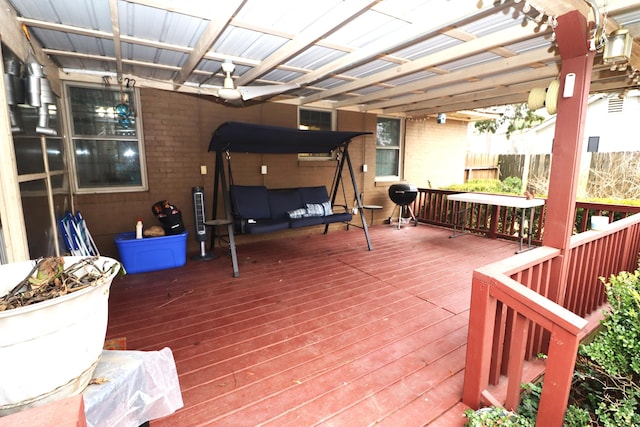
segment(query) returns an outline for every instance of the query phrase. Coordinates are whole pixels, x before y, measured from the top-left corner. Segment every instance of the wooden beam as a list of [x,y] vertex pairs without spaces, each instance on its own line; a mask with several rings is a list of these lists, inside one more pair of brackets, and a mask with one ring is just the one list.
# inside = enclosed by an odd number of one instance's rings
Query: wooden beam
[[[361,104],[379,99],[383,99],[393,97],[414,91],[426,91],[430,89],[457,83],[470,79],[477,81],[494,74],[498,71],[505,74],[509,71],[527,67],[540,68],[545,66],[544,61],[554,60],[555,54],[549,52],[547,47],[527,52],[515,57],[500,59],[491,62],[465,68],[448,74],[437,76],[384,90],[374,92],[370,94],[358,96],[335,103],[335,108],[340,108],[345,106]],[[388,104],[371,107],[371,109],[384,108],[394,105],[400,105],[402,102]],[[412,102],[408,97],[403,101]]]
[[228,0],[224,2],[220,2],[215,5],[216,12],[212,17],[206,28],[196,43],[192,51],[174,80],[174,85],[179,86],[186,82],[190,75],[206,54],[227,26],[230,20],[244,2],[244,0],[236,0],[234,1]]
[[337,30],[353,19],[365,12],[382,0],[352,0],[349,2],[342,2],[337,5],[327,14],[317,20],[309,27],[289,41],[282,47],[265,59],[260,65],[245,73],[236,81],[237,85],[245,85],[275,68],[280,64],[305,49],[316,41]]
[[[0,82],[0,217],[2,221],[2,231],[4,239],[5,250],[8,262],[25,261],[29,259],[28,245],[25,228],[19,184],[17,178],[18,174],[11,128],[9,107],[6,97],[5,79],[1,77]],[[4,76],[4,64],[1,49],[0,52],[0,70]],[[3,41],[0,33],[0,41]],[[3,29],[8,27],[2,26]]]
[[115,57],[117,77],[118,83],[121,84],[122,80],[122,59],[120,33],[119,17],[118,12],[118,0],[109,0],[110,18],[111,20],[113,37]]
[[305,104],[377,83],[400,77],[423,70],[429,67],[482,52],[503,45],[507,39],[512,43],[533,37],[540,37],[539,33],[535,34],[530,30],[517,25],[459,45],[443,50],[419,59],[357,80],[351,83],[327,90],[321,93],[305,97],[300,101]]

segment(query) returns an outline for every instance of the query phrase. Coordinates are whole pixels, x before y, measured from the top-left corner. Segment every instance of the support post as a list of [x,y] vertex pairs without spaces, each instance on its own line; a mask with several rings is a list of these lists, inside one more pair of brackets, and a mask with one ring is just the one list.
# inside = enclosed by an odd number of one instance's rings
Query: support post
[[575,203],[578,185],[585,124],[592,71],[595,52],[589,51],[587,46],[588,30],[585,17],[577,11],[573,11],[559,17],[555,33],[562,60],[559,93],[563,93],[566,75],[573,72],[576,76],[573,96],[567,98],[559,94],[557,115],[552,155],[553,159],[550,176],[543,245],[560,249],[562,262],[553,266],[552,271],[554,289],[550,289],[549,298],[563,306],[565,295],[570,243],[575,217]]
[[345,159],[347,163],[353,187],[355,192],[355,196],[357,201],[358,209],[363,225],[363,229],[367,243],[368,248],[370,251],[373,250],[369,234],[368,227],[365,216],[361,198],[358,189],[354,172],[348,150],[346,145],[343,154],[343,159]]
[[[237,258],[234,235],[234,230],[233,217],[231,211],[231,204],[229,192],[224,171],[224,164],[222,160],[222,152],[218,149],[216,152],[216,165],[215,178],[216,186],[214,189],[214,198],[217,203],[217,193],[218,189],[217,187],[218,179],[220,179],[222,188],[222,197],[226,219],[232,222],[228,226],[228,231],[229,243],[232,259],[233,277],[239,277],[239,272]],[[214,213],[217,208],[217,206],[214,206]]]

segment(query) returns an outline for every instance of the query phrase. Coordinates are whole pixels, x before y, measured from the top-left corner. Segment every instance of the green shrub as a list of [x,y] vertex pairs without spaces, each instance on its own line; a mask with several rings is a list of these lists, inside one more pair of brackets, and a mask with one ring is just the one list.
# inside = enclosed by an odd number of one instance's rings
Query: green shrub
[[640,269],[634,273],[622,272],[617,276],[612,276],[605,286],[609,303],[611,308],[602,322],[603,330],[591,343],[583,347],[584,353],[598,363],[611,375],[634,375],[640,379]]
[[507,177],[502,183],[502,192],[512,194],[522,194],[522,180],[517,177]]
[[470,409],[465,411],[465,417],[467,418],[466,427],[492,427],[496,426],[505,427],[533,427],[534,423],[530,419],[518,415],[502,408],[492,407],[488,407],[475,411]]
[[462,184],[454,184],[443,188],[443,189],[463,192],[479,192],[499,194],[522,194],[522,180],[517,177],[509,177],[502,181],[495,179],[482,179],[472,180]]
[[598,420],[598,424],[607,427],[615,427],[625,425],[640,426],[640,269],[633,273],[623,272],[611,277],[605,285],[610,307],[602,323],[602,329],[591,343],[581,346],[574,382],[574,394],[579,398],[589,400],[590,406]]

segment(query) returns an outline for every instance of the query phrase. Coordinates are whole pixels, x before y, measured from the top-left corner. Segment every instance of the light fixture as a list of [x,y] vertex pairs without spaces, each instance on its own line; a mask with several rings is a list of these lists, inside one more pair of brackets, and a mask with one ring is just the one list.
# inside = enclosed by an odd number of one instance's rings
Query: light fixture
[[446,122],[446,114],[444,113],[438,113],[437,118],[437,123],[440,124],[445,124]]
[[631,56],[632,45],[631,40],[631,36],[628,29],[622,28],[618,28],[609,35],[606,42],[603,54],[603,62],[606,64],[616,64],[628,62]]

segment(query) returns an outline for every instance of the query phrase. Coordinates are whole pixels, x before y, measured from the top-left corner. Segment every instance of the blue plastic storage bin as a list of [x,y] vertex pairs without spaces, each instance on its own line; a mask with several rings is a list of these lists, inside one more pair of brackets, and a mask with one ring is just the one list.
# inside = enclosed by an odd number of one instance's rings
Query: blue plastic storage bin
[[135,232],[126,232],[117,235],[114,240],[119,252],[121,261],[127,273],[132,274],[173,268],[183,266],[186,262],[186,242],[188,231],[181,234],[156,237],[146,237],[142,239],[135,239]]

